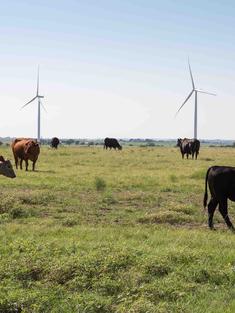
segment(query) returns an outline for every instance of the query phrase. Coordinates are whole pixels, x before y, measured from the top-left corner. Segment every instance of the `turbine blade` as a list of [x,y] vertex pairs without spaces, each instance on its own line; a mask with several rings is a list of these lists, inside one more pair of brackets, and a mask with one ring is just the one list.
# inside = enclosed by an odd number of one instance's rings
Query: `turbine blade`
[[23,108],[32,102],[38,97],[36,96],[24,105],[20,108],[22,109]]
[[197,92],[206,94],[216,96],[216,94],[204,91],[200,89],[196,89]]
[[192,95],[194,91],[195,90],[192,90],[186,99],[183,103],[178,110],[175,115],[176,116],[182,108]]
[[38,68],[37,81],[37,97],[39,93],[39,66],[38,64]]
[[190,63],[188,58],[188,62],[190,74],[192,83],[193,89],[195,89],[195,85],[194,82],[191,68]]

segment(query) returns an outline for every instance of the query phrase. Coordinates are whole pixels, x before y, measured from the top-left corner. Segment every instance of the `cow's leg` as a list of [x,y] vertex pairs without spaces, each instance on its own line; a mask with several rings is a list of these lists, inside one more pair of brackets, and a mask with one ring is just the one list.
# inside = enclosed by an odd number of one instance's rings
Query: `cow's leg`
[[187,160],[189,155],[187,152]]
[[218,204],[218,201],[212,198],[209,202],[208,205],[208,225],[210,229],[214,229],[213,220],[214,213],[216,208]]
[[26,158],[25,162],[26,166],[26,171],[28,171],[28,160]]
[[229,228],[234,231],[235,230],[233,225],[229,218],[228,213],[228,209],[227,211],[228,206],[227,202],[227,198],[220,201],[219,206],[219,210],[224,219],[224,220],[226,223],[228,227]]
[[32,168],[33,171],[35,171],[35,165],[36,161],[33,161]]
[[15,160],[15,164],[17,170],[18,168],[18,157],[16,156],[14,156]]
[[20,168],[22,171],[22,166],[23,160],[21,157],[20,162]]

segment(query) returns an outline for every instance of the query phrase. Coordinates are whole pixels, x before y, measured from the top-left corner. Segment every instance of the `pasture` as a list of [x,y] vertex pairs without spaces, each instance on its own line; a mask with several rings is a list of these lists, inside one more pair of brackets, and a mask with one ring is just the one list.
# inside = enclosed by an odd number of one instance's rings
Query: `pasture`
[[[196,313],[206,312],[221,313],[235,312],[235,235],[228,230],[217,210],[214,219],[216,231],[210,231],[207,226],[207,216],[202,207],[205,172],[210,165],[228,165],[235,166],[235,149],[202,147],[197,161],[193,160],[182,160],[179,150],[173,147],[124,147],[123,151],[105,151],[100,147],[61,147],[56,151],[48,147],[42,146],[39,160],[36,165],[36,172],[32,172],[30,163],[28,172],[17,170],[17,178],[12,180],[1,176],[0,224],[0,312],[85,313],[165,313],[173,312]],[[1,147],[0,154],[13,160],[12,154],[9,147]],[[235,223],[235,205],[229,201],[229,211],[231,218]]]

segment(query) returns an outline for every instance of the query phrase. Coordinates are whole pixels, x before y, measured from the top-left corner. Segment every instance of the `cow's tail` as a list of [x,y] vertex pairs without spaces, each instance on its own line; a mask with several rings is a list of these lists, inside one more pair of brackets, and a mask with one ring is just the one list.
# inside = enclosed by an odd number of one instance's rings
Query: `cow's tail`
[[198,142],[197,152],[199,155],[200,146],[200,142]]
[[207,187],[208,177],[211,167],[207,170],[205,181],[205,190],[203,203],[204,207],[204,209],[206,209],[208,196]]

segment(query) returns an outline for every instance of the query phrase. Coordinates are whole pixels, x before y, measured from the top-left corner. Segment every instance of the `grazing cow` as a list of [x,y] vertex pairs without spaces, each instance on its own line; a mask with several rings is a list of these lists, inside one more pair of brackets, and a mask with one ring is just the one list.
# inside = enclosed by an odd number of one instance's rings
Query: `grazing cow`
[[[211,166],[207,171],[205,182],[204,204],[204,208],[208,207],[208,226],[213,230],[213,216],[216,208],[219,203],[219,210],[229,228],[234,231],[234,227],[228,216],[228,199],[235,202],[235,167],[221,166]],[[211,195],[211,198],[207,207],[207,201],[208,197],[207,190],[207,182],[208,184]]]
[[116,151],[116,148],[118,148],[118,150],[122,150],[122,147],[117,140],[118,139],[112,138],[105,138],[104,143],[104,147],[105,149],[110,148],[110,151],[113,147]]
[[58,138],[57,137],[53,137],[51,141],[51,147],[57,149],[58,146],[60,142]]
[[0,174],[10,178],[15,178],[16,176],[11,163],[9,160],[5,160],[3,156],[0,156]]
[[20,159],[20,169],[22,169],[22,163],[24,159],[26,166],[26,172],[28,169],[28,160],[30,160],[33,162],[32,169],[34,172],[35,168],[35,164],[38,158],[40,151],[39,143],[35,140],[30,139],[18,138],[13,141],[12,146],[13,156],[14,154],[16,168],[18,169],[18,159]]
[[180,148],[181,153],[183,159],[185,154],[186,154],[188,160],[188,156],[191,155],[192,155],[192,159],[194,159],[194,154],[196,160],[199,153],[200,145],[200,141],[196,139],[190,139],[186,138],[182,139],[180,137],[177,141],[177,146],[181,147]]

